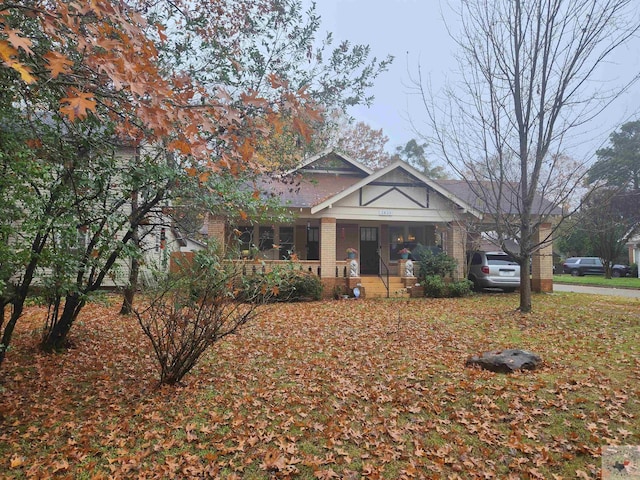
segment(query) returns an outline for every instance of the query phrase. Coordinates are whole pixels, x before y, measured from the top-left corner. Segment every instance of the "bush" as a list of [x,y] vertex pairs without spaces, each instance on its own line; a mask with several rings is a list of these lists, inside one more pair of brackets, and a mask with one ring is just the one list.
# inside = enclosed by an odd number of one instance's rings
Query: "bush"
[[630,276],[636,278],[638,278],[638,264],[636,263],[632,263],[630,266]]
[[448,285],[449,293],[448,297],[463,297],[467,296],[471,294],[473,290],[473,282],[467,279],[465,279],[457,282],[453,282]]
[[[178,271],[158,276],[153,287],[147,291],[148,305],[143,309],[134,311],[142,330],[151,342],[160,370],[160,383],[172,385],[178,383],[195,365],[204,352],[219,340],[234,333],[243,325],[258,315],[260,303],[268,300],[273,291],[263,289],[264,285],[254,284],[249,286],[243,285],[240,273],[232,262],[224,262],[214,248],[196,253],[193,261],[183,263]],[[238,301],[240,292],[243,301]],[[247,288],[239,290],[240,285]]]
[[298,301],[321,300],[323,285],[318,276],[305,272],[293,272],[292,274],[284,275],[279,294],[273,298],[277,301]]
[[437,276],[441,277],[452,276],[456,269],[457,265],[457,261],[443,252],[433,252],[432,250],[424,248],[419,248],[416,253],[414,249],[414,257],[419,263],[418,279],[422,282],[426,277],[433,276]]
[[424,287],[425,296],[433,298],[443,298],[462,297],[470,295],[472,293],[473,283],[467,279],[455,282],[446,283],[442,277],[437,275],[431,275],[426,277],[421,283]]
[[266,273],[243,277],[240,288],[242,299],[253,298],[261,302],[291,302],[317,300],[321,300],[323,287],[320,278],[315,275],[295,269],[294,263],[283,267],[274,267],[272,271]]
[[433,298],[442,298],[447,296],[447,286],[444,282],[444,280],[441,276],[435,275],[430,275],[423,278],[420,283],[424,288],[425,296]]

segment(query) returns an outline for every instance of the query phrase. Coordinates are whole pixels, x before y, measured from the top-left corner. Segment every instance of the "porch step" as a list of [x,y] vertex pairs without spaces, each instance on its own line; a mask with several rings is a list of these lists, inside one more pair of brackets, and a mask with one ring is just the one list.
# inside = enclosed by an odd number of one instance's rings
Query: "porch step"
[[[381,278],[376,276],[372,276],[368,277],[361,277],[361,283],[365,290],[366,298],[386,298],[387,294],[387,290]],[[389,296],[396,298],[410,298],[403,286],[402,279],[399,277],[389,277]]]

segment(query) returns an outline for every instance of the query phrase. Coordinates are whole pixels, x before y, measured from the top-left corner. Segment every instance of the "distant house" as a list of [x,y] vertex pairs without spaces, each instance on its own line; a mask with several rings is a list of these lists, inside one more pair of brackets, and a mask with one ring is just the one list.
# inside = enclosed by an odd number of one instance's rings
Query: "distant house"
[[[224,242],[232,228],[240,233],[241,251],[265,264],[296,258],[304,269],[320,275],[326,288],[342,284],[345,277],[352,277],[347,249],[357,250],[358,274],[356,280],[346,279],[350,287],[368,277],[404,277],[402,249],[413,250],[418,244],[429,247],[439,247],[458,260],[458,276],[462,277],[465,261],[465,251],[469,242],[466,225],[485,223],[486,213],[463,181],[436,181],[425,176],[405,162],[397,161],[380,170],[374,171],[343,154],[333,151],[326,151],[307,160],[288,174],[288,181],[265,184],[295,216],[294,222],[282,224],[251,225],[247,223],[230,224],[229,219],[209,217],[206,225],[209,236]],[[533,289],[552,291],[552,266],[551,245],[547,245],[533,260]],[[550,224],[538,234],[544,239],[550,234],[551,228]]]
[[640,264],[640,233],[632,236],[628,239],[626,244],[628,249],[628,253],[629,263],[631,264],[635,263],[636,264]]

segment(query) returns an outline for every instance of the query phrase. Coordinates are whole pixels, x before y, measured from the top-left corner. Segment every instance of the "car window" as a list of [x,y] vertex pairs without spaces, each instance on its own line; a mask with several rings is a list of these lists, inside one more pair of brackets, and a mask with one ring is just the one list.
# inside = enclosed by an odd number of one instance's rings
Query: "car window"
[[585,258],[587,259],[583,259],[580,263],[586,265],[594,265],[596,264],[595,259]]
[[473,256],[472,260],[471,265],[480,265],[482,262],[481,256],[479,253],[475,253]]
[[513,258],[507,255],[493,255],[487,254],[487,260],[489,265],[516,265],[517,263]]

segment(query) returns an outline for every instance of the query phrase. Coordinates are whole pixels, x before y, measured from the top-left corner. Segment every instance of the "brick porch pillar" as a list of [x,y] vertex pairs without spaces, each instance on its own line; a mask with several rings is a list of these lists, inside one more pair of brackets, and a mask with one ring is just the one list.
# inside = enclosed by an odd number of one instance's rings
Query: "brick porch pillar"
[[216,217],[208,213],[207,226],[207,235],[209,239],[214,239],[223,250],[224,251],[226,246],[225,243],[225,220],[221,217]]
[[464,268],[466,261],[465,255],[466,235],[465,229],[460,226],[455,224],[452,224],[447,227],[446,233],[445,248],[446,253],[457,261],[457,267],[454,273],[454,280],[459,280],[464,278]]
[[542,224],[536,233],[534,241],[535,243],[545,242],[545,246],[533,255],[532,260],[532,291],[537,292],[553,292],[553,248],[551,236],[551,224]]
[[331,277],[335,277],[336,255],[336,218],[320,218],[320,255],[321,277],[326,278]]

